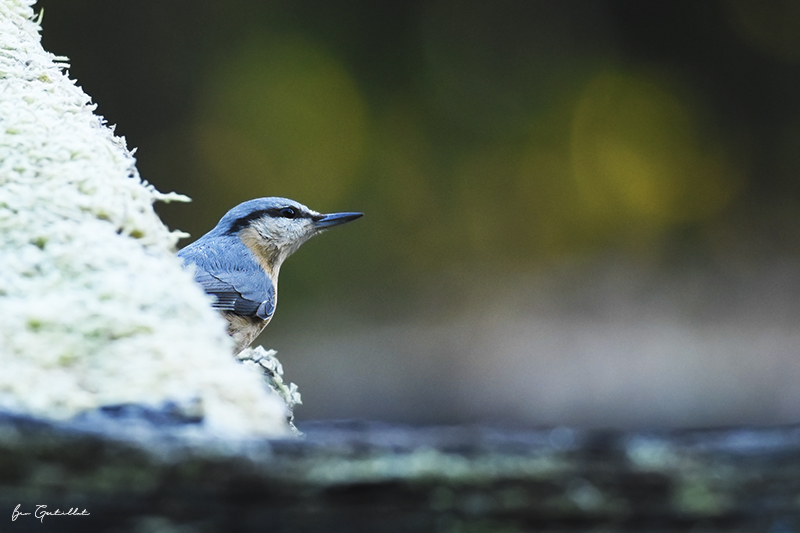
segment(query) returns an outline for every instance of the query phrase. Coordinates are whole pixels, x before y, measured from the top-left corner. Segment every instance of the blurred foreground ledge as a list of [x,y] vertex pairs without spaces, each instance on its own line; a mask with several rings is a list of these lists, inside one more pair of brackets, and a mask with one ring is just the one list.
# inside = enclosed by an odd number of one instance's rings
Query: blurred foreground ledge
[[[7,414],[0,415],[0,506],[6,531],[398,531],[719,531],[793,531],[800,527],[800,426],[649,432],[578,430],[567,428],[527,430],[474,427],[413,427],[355,422],[316,422],[303,425],[304,439],[222,441],[192,430],[193,423],[132,407],[67,423],[53,423]],[[40,504],[49,510],[85,509],[90,516],[45,516],[42,522],[30,514],[11,520],[14,509],[33,513]]]

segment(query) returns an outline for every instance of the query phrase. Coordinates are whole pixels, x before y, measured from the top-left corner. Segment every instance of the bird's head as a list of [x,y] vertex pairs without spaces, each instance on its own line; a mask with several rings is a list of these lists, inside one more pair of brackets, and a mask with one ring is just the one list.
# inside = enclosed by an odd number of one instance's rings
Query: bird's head
[[253,252],[261,266],[276,276],[283,261],[310,238],[324,230],[359,218],[363,214],[350,212],[327,214],[321,214],[297,202],[286,198],[271,197],[254,199],[238,205],[225,214],[213,231],[219,234],[236,236]]

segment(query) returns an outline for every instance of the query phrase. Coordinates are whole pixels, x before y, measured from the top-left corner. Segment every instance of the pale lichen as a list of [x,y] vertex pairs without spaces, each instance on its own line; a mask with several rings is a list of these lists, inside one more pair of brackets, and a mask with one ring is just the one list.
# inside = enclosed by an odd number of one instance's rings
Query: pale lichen
[[288,410],[288,421],[293,431],[298,433],[293,423],[293,411],[295,406],[303,403],[297,385],[291,382],[287,384],[283,380],[283,368],[278,358],[275,350],[265,350],[261,345],[254,348],[248,348],[238,353],[236,357],[244,365],[252,369],[262,376],[266,385],[283,400]]
[[231,342],[225,333],[224,321],[208,306],[208,299],[173,254],[180,233],[168,231],[152,209],[155,201],[186,200],[180,195],[160,193],[140,178],[132,153],[94,111],[90,98],[63,73],[67,60],[43,51],[31,0],[0,0],[0,267],[0,408],[61,420],[102,406],[132,403],[154,406],[169,404],[201,405],[204,423],[211,432],[240,435],[286,435],[286,405],[262,383],[261,378],[230,357]]

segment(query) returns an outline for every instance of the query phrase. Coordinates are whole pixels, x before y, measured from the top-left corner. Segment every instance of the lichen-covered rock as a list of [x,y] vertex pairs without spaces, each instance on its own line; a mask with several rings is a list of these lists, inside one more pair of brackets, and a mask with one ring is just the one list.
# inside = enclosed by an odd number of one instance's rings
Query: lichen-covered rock
[[261,345],[253,348],[247,348],[236,355],[237,359],[263,376],[265,384],[285,402],[288,412],[288,421],[293,431],[297,431],[293,422],[293,411],[295,406],[303,404],[296,384],[283,382],[283,367],[278,359],[276,350],[265,350]]
[[47,418],[66,419],[107,405],[138,404],[154,407],[169,405],[201,413],[205,429],[218,433],[244,435],[277,435],[289,433],[284,402],[261,383],[261,377],[232,359],[224,322],[209,306],[207,297],[173,255],[179,232],[169,232],[152,209],[154,201],[187,200],[178,194],[161,194],[140,178],[131,152],[94,111],[90,98],[65,75],[66,59],[43,51],[31,0],[0,0],[0,251],[0,408]]

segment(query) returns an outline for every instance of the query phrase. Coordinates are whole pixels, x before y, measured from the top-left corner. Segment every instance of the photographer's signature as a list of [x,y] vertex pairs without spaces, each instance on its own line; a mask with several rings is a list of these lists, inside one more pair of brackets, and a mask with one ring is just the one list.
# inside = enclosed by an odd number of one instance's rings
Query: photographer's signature
[[58,509],[54,511],[47,511],[47,505],[37,505],[35,510],[32,512],[24,512],[20,510],[21,504],[17,504],[11,515],[12,521],[16,521],[19,516],[28,516],[32,515],[43,523],[45,516],[89,516],[90,514],[86,509],[80,510],[77,508],[69,508],[69,510],[65,511]]

